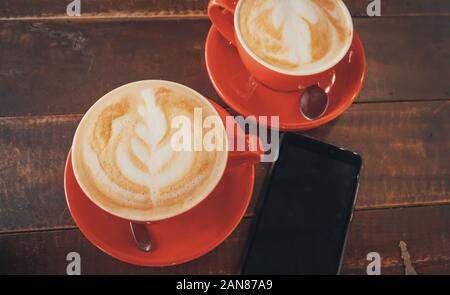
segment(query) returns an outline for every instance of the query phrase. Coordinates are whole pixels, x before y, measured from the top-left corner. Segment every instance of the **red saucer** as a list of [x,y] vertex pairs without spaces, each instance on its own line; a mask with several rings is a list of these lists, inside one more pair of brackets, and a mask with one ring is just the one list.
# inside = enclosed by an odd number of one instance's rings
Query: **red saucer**
[[361,90],[365,75],[365,53],[361,42],[357,33],[355,32],[352,44],[348,53],[335,69],[336,75],[336,81],[329,93],[329,105],[325,115],[316,120],[310,121],[302,116],[299,109],[299,99],[301,92],[277,92],[257,82],[248,72],[242,63],[235,47],[227,42],[215,28],[211,27],[206,40],[205,52],[206,64],[209,76],[216,90],[227,105],[244,116],[279,116],[279,125],[281,130],[288,131],[299,131],[311,129],[327,123],[340,115],[349,108]]
[[[207,198],[194,208],[178,216],[150,224],[148,228],[152,239],[152,248],[151,252],[146,253],[138,249],[133,240],[128,222],[112,215],[99,208],[83,193],[76,180],[73,172],[71,160],[71,153],[69,152],[65,170],[65,185],[66,200],[73,219],[86,238],[101,250],[113,257],[125,262],[145,266],[166,266],[180,264],[197,258],[211,251],[225,240],[233,231],[239,223],[246,211],[252,195],[254,180],[254,167],[250,165],[235,168],[227,170],[219,183],[211,194]],[[216,104],[213,103],[223,120],[228,113]]]

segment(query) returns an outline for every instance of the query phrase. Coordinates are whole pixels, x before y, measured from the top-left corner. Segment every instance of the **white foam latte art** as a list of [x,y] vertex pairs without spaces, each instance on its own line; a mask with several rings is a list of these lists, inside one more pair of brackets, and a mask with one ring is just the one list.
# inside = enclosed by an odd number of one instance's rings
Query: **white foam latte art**
[[117,89],[104,97],[90,109],[81,122],[74,139],[73,150],[73,163],[78,182],[85,192],[97,205],[111,213],[133,220],[157,220],[178,214],[193,206],[203,199],[220,178],[226,163],[226,151],[175,151],[172,147],[170,138],[175,131],[170,128],[170,122],[176,116],[186,116],[192,120],[195,108],[202,108],[206,116],[215,115],[211,106],[178,84],[166,84],[162,81],[143,81],[130,84]]
[[278,68],[293,71],[306,71],[318,68],[336,59],[336,56],[346,49],[351,41],[353,28],[345,6],[341,0],[242,0],[238,18],[239,30],[245,43],[251,51],[264,61]]

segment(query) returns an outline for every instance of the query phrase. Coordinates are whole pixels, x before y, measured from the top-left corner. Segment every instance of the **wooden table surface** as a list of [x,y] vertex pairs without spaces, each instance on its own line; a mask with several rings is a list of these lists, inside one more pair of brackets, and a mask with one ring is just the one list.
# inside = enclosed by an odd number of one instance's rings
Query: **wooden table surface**
[[[82,255],[82,274],[233,274],[239,271],[256,203],[268,172],[268,165],[258,165],[252,205],[236,230],[224,243],[210,253],[196,260],[179,266],[163,268],[138,267],[120,262],[106,255],[88,242],[76,227],[66,206],[63,185],[64,165],[75,129],[83,113],[103,94],[124,83],[145,79],[167,79],[185,84],[224,105],[214,90],[207,74],[204,61],[204,43],[210,23],[206,15],[207,0],[138,1],[102,0],[82,0],[82,16],[74,19],[65,15],[67,1],[53,0],[1,0],[0,5],[0,273],[19,274],[64,274],[67,266],[66,254],[74,250]],[[398,244],[401,239],[407,243],[414,266],[419,274],[450,274],[450,0],[381,0],[382,17],[366,17],[367,0],[346,0],[354,19],[354,24],[364,44],[367,57],[367,80],[357,102],[343,115],[332,123],[306,133],[318,139],[359,152],[364,157],[364,166],[356,209],[345,254],[343,274],[365,274],[367,265],[366,254],[373,251],[381,253],[383,274],[402,274],[403,270]]]

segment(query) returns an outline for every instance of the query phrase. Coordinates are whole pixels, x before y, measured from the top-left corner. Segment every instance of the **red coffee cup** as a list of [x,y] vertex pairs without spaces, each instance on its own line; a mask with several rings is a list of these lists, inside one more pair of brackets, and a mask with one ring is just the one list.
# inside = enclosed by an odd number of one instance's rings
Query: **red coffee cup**
[[[215,27],[225,39],[237,48],[240,57],[243,63],[249,72],[254,78],[270,88],[280,91],[294,91],[318,84],[323,89],[328,89],[333,85],[335,78],[335,74],[334,67],[343,59],[350,48],[352,40],[352,36],[350,36],[344,47],[330,62],[311,70],[293,73],[293,71],[279,68],[265,61],[252,52],[246,44],[239,30],[239,21],[238,21],[241,5],[245,0],[213,0],[209,2],[208,13],[210,19]],[[353,35],[353,26],[351,16],[344,3],[341,0],[337,0],[337,5],[341,5],[349,27]]]
[[[71,159],[75,177],[81,189],[90,200],[100,208],[112,215],[129,221],[135,223],[142,223],[153,222],[174,217],[192,209],[205,199],[215,188],[227,170],[244,165],[251,165],[259,163],[263,154],[262,147],[257,136],[246,135],[243,131],[239,129],[235,132],[237,124],[233,125],[233,130],[227,130],[225,126],[226,116],[220,108],[199,93],[192,89],[180,84],[168,81],[156,80],[148,80],[144,81],[139,81],[127,84],[113,90],[106,94],[95,103],[88,111],[82,119],[75,133],[72,148],[72,155]],[[103,105],[108,105],[109,101],[118,97],[123,97],[133,93],[130,89],[143,89],[152,87],[155,85],[161,85],[169,88],[178,89],[190,94],[198,100],[201,101],[204,108],[209,108],[211,113],[222,121],[220,128],[223,129],[226,154],[218,164],[217,172],[214,178],[210,180],[210,185],[201,194],[196,196],[195,201],[191,202],[186,206],[160,214],[155,217],[139,217],[144,215],[139,212],[146,209],[141,209],[124,213],[120,210],[120,206],[111,202],[104,202],[98,197],[99,191],[91,182],[92,175],[86,173],[85,160],[81,151],[87,143],[85,142],[87,131],[92,129],[91,125],[87,122],[96,117],[98,111],[104,109]],[[240,146],[234,147],[239,141],[244,148],[239,149]]]

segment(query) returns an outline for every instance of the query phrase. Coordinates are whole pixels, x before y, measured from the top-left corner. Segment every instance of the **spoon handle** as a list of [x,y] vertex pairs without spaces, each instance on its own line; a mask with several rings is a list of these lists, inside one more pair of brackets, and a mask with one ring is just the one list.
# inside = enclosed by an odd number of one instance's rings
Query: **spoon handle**
[[140,249],[148,253],[151,249],[151,241],[150,236],[147,229],[146,224],[136,223],[130,222],[130,226],[133,237],[136,244]]

